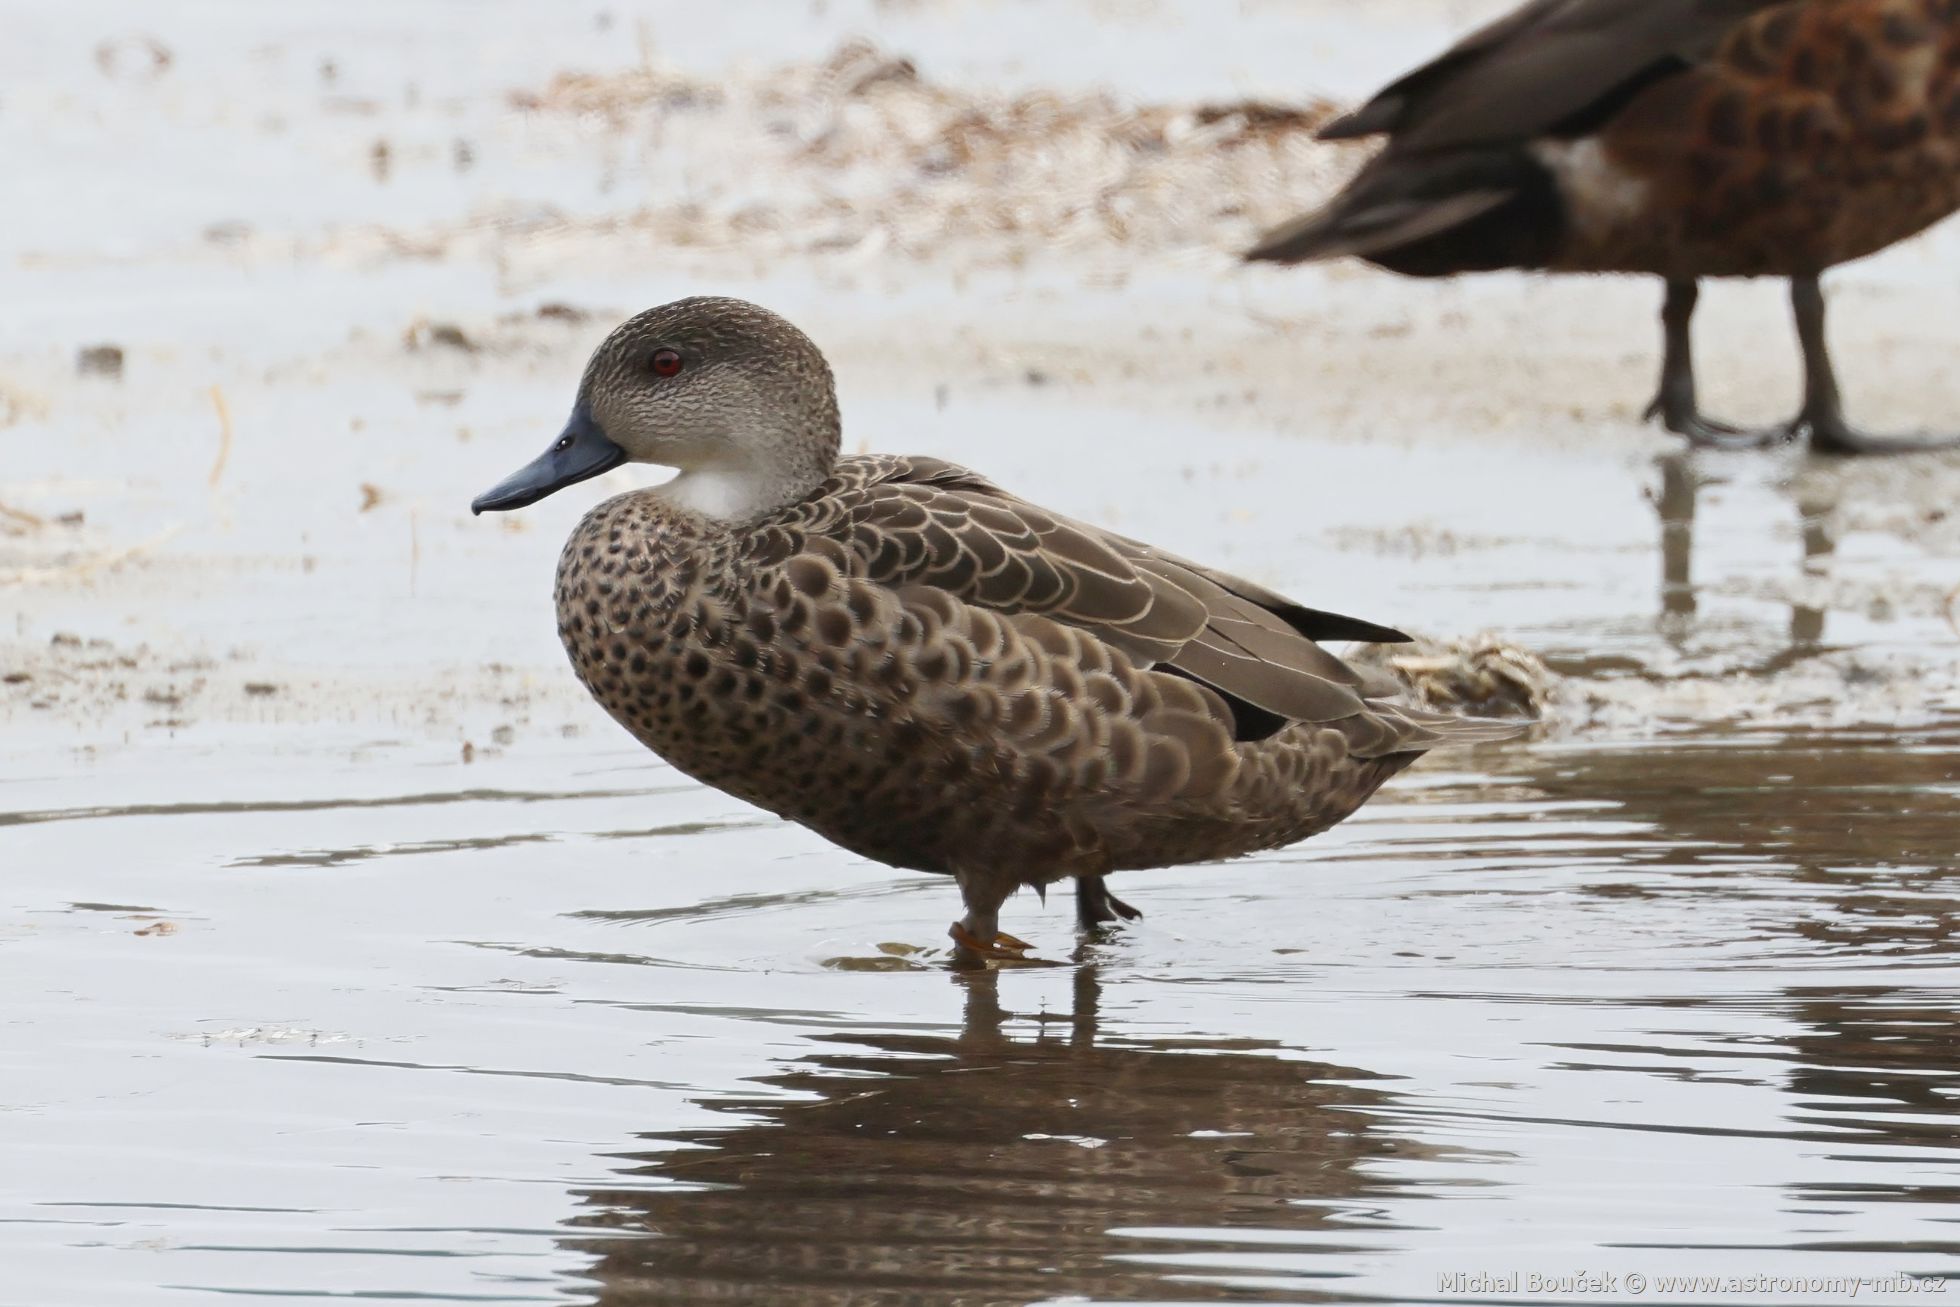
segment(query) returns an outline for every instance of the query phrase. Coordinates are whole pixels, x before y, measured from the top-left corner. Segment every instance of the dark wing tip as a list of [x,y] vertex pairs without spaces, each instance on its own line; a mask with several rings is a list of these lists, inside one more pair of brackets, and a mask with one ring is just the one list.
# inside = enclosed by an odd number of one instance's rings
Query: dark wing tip
[[1402,114],[1405,102],[1402,96],[1379,96],[1361,107],[1334,119],[1317,130],[1316,139],[1328,141],[1350,140],[1391,131]]
[[1317,641],[1343,640],[1383,644],[1414,643],[1414,637],[1399,630],[1357,618],[1298,605],[1288,605],[1274,610],[1280,617],[1302,634]]
[[1316,248],[1327,234],[1329,225],[1320,211],[1288,222],[1268,232],[1240,256],[1244,262],[1267,262],[1294,263],[1307,261],[1315,257]]

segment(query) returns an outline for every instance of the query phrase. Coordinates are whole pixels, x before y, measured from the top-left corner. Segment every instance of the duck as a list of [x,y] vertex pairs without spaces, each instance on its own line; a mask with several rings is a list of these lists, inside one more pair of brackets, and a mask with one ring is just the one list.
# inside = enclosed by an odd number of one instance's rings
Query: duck
[[[1474,32],[1317,133],[1329,141],[1384,136],[1386,146],[1325,206],[1269,231],[1244,258],[1285,264],[1352,256],[1405,275],[1432,277],[1504,269],[1656,275],[1664,280],[1660,385],[1645,414],[1699,447],[1757,447],[1796,441],[1821,454],[1895,453],[1954,445],[1960,438],[1874,436],[1848,423],[1826,339],[1822,273],[1916,235],[1960,208],[1960,4],[1952,0],[1534,0]],[[1752,431],[1706,416],[1698,406],[1690,327],[1703,278],[1786,278],[1803,366],[1802,406],[1788,423]]]
[[949,961],[963,968],[1025,959],[1032,946],[1000,930],[999,910],[1014,891],[1074,880],[1078,923],[1087,931],[1140,914],[1106,887],[1112,872],[1220,860],[1289,844],[1334,826],[1427,749],[1514,735],[1516,722],[1462,718],[1393,701],[1321,641],[1403,642],[1401,631],[1298,604],[1264,587],[1040,507],[953,463],[926,456],[839,455],[843,434],[834,376],[817,345],[783,317],[738,299],[694,296],[645,311],[619,325],[589,357],[565,428],[544,453],[472,502],[474,513],[515,510],[629,462],[676,468],[672,480],[607,498],[584,517],[564,545],[554,582],[558,631],[576,676],[602,708],[641,743],[689,777],[808,828],[847,851],[894,867],[951,876],[964,901]]

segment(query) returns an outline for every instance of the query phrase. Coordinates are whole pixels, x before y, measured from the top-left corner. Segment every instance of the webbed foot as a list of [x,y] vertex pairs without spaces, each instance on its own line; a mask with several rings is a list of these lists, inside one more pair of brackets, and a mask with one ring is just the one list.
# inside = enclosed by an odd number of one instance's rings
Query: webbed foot
[[1076,894],[1078,925],[1083,931],[1093,931],[1119,920],[1138,920],[1142,915],[1139,909],[1117,898],[1109,892],[1104,877],[1084,875],[1076,879]]
[[1797,423],[1754,429],[1741,427],[1705,416],[1690,401],[1683,403],[1665,390],[1650,403],[1644,415],[1645,420],[1659,419],[1666,430],[1685,436],[1694,447],[1732,450],[1770,448],[1786,444],[1800,438],[1801,432]]
[[948,932],[955,944],[950,963],[957,968],[982,968],[991,963],[1020,964],[1038,961],[1027,957],[1032,945],[1004,932],[997,931],[988,939],[983,939],[968,928],[966,923],[955,921]]

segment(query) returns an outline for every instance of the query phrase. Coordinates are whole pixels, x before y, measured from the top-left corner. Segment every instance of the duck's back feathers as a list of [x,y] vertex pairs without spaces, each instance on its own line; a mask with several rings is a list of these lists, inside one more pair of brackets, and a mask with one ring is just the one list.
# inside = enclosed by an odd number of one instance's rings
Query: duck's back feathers
[[1010,494],[966,469],[932,458],[877,456],[844,460],[820,491],[751,535],[762,560],[841,546],[856,560],[852,572],[887,588],[930,586],[968,604],[1005,614],[1035,614],[1093,636],[1137,664],[1193,680],[1217,692],[1232,713],[1236,739],[1263,739],[1291,723],[1342,723],[1368,755],[1431,747],[1436,724],[1400,712],[1386,717],[1364,697],[1378,688],[1317,643],[1317,638],[1404,642],[1403,633],[1354,618],[1300,606],[1256,584],[1049,512]]
[[1592,128],[1640,88],[1706,60],[1735,25],[1754,12],[1789,0],[1535,0],[1463,38],[1438,58],[1399,79],[1358,110],[1327,125],[1320,135],[1335,140],[1389,132],[1405,150],[1430,150],[1517,143],[1539,137],[1571,135]]

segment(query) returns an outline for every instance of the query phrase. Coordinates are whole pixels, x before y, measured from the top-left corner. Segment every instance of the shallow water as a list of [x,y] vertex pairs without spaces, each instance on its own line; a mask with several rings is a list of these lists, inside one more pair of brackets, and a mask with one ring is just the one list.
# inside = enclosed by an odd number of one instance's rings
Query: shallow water
[[1660,746],[1543,746],[1433,760],[1344,827],[1298,848],[1221,867],[1132,875],[1119,887],[1149,914],[1135,929],[1078,944],[1064,904],[1012,903],[1007,920],[1056,965],[965,978],[939,966],[955,895],[944,881],[871,867],[610,748],[443,766],[394,746],[265,762],[241,788],[234,759],[252,740],[0,787],[8,861],[0,1201],[1,1302],[123,1304],[207,1294],[467,1301],[997,1303],[1061,1300],[1596,1300],[1599,1295],[1450,1292],[1438,1276],[1463,1273],[1836,1276],[1957,1275],[1954,845],[1960,826],[1960,719],[1908,731],[1689,736]]

